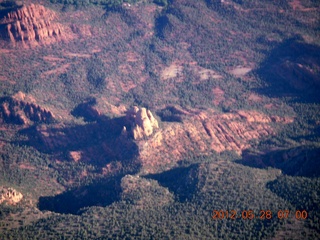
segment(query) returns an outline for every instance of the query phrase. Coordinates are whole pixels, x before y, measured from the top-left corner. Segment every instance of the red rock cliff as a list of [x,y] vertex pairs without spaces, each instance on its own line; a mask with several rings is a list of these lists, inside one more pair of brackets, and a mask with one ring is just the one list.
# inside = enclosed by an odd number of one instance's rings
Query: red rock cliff
[[60,25],[54,22],[56,18],[56,14],[52,11],[45,8],[44,6],[35,4],[29,4],[31,5],[24,6],[14,11],[7,14],[4,18],[0,20],[0,24],[4,26],[1,31],[2,38],[8,40],[12,42],[21,41],[41,41],[45,39],[50,38],[61,35],[62,30]]
[[15,96],[11,97],[5,97],[0,99],[0,123],[2,122],[20,124],[28,124],[32,122],[50,123],[54,120],[54,116],[50,111],[45,109],[34,103],[25,101],[24,99],[20,99],[18,95],[25,95],[21,93]]

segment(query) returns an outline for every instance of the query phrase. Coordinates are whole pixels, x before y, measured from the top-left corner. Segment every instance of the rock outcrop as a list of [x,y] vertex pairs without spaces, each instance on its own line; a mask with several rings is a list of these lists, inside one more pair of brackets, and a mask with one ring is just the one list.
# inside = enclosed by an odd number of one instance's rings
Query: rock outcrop
[[23,197],[23,195],[19,192],[12,188],[0,187],[0,203],[1,205],[4,201],[5,202],[10,205],[14,205],[21,201]]
[[187,158],[191,153],[195,155],[205,155],[213,151],[219,153],[226,151],[233,151],[240,155],[242,151],[264,138],[276,134],[276,130],[272,126],[272,124],[286,124],[293,121],[293,117],[286,117],[270,116],[254,111],[241,110],[228,113],[218,113],[211,111],[197,111],[190,110],[185,113],[182,111],[176,111],[183,121],[166,123],[162,129],[150,137],[148,140],[139,142],[139,158],[144,172],[151,173],[162,171],[164,169],[169,169],[179,161]]
[[53,121],[54,117],[50,111],[45,109],[34,103],[32,103],[12,97],[4,97],[0,99],[0,122],[19,124],[24,125],[29,124],[32,122],[49,123]]
[[52,11],[45,8],[44,6],[36,4],[29,4],[31,5],[26,5],[19,8],[14,11],[10,12],[3,18],[0,21],[1,30],[0,34],[2,38],[8,40],[12,42],[21,41],[23,42],[28,41],[41,41],[47,38],[52,38],[52,37],[61,35],[62,27],[58,24],[53,21],[56,17],[56,14]]
[[[126,116],[127,119],[130,123],[132,127],[131,128],[131,133],[134,139],[137,140],[142,138],[145,136],[149,136],[153,134],[154,130],[155,129],[159,128],[158,122],[154,117],[150,110],[148,110],[145,108],[139,108],[135,106],[128,110]],[[123,130],[126,131],[126,129]]]

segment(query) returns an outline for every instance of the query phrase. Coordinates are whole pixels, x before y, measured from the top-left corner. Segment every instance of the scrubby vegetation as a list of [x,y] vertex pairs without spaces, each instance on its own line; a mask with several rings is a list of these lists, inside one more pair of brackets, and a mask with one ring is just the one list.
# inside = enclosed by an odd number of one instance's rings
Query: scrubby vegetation
[[[304,182],[301,186],[299,180],[294,178],[289,182],[282,177],[273,181],[279,175],[278,171],[273,169],[265,170],[258,170],[231,163],[213,161],[209,163],[201,164],[154,176],[148,176],[148,179],[157,179],[161,187],[157,186],[156,182],[141,180],[135,194],[131,195],[132,200],[128,199],[128,194],[124,200],[120,199],[107,207],[91,207],[84,210],[81,215],[73,215],[55,214],[48,218],[37,221],[30,226],[7,232],[1,236],[6,238],[17,234],[21,237],[27,238],[32,237],[47,238],[51,236],[71,237],[75,239],[98,237],[102,239],[113,238],[121,239],[128,237],[147,238],[152,235],[156,238],[174,237],[179,239],[203,237],[210,238],[235,238],[246,239],[255,237],[257,239],[272,237],[284,224],[294,225],[295,211],[305,209],[311,217],[306,220],[300,220],[314,228],[314,224],[318,219],[315,208],[319,203],[312,195],[320,193],[315,192],[317,183],[307,179],[300,179]],[[237,212],[238,219],[212,219],[214,210],[233,211]],[[308,232],[302,227],[296,226],[295,232],[287,237],[293,238],[305,234],[310,238],[317,238],[317,231],[313,230]],[[102,196],[108,192],[108,188],[91,187],[90,192]],[[278,219],[278,210],[286,210],[290,211],[288,218]],[[272,212],[272,219],[260,219],[263,210]],[[256,219],[243,219],[246,211],[253,210]],[[171,202],[171,195],[166,195],[162,188],[166,188],[177,197],[175,201]],[[179,177],[180,185],[173,186],[168,179]],[[111,198],[106,195],[105,199],[89,198],[101,201],[95,205],[107,203]],[[149,205],[148,201],[152,199],[160,200],[156,205]],[[137,199],[145,198],[143,205],[139,205]],[[191,194],[186,198],[181,198],[181,194]],[[296,189],[296,183],[300,186],[303,192]],[[59,204],[64,207],[68,206],[65,201]],[[149,187],[148,182],[152,184],[153,192]],[[285,186],[281,183],[286,180]],[[114,190],[112,195],[118,192]],[[142,189],[148,188],[147,192]],[[164,201],[165,205],[160,204]],[[272,182],[266,185],[268,181]],[[303,187],[305,184],[308,188]]]
[[[14,46],[0,52],[0,97],[9,97],[20,91],[26,94],[26,98],[52,110],[55,116],[55,123],[24,126],[0,123],[0,185],[13,187],[24,193],[24,200],[16,206],[0,205],[0,239],[94,239],[166,239],[268,239],[279,236],[289,239],[319,239],[319,164],[320,120],[319,89],[320,49],[318,20],[319,6],[318,1],[257,1],[241,0],[227,1],[115,0],[52,0],[47,6],[69,15],[59,20],[61,24],[68,25],[76,38],[16,51]],[[232,151],[202,153],[198,148],[187,151],[185,158],[179,160],[174,169],[162,169],[157,174],[140,173],[139,143],[130,139],[125,141],[123,109],[132,105],[147,107],[157,114],[161,125],[184,124],[185,114],[176,109],[175,105],[190,114],[201,110],[224,114],[240,110],[254,110],[268,116],[287,117],[294,120],[288,124],[270,123],[276,134],[250,141],[250,148],[240,155]],[[238,219],[212,219],[213,210],[237,211]],[[17,6],[5,2],[0,4],[0,13],[6,13]],[[296,220],[296,210],[306,210],[309,218]],[[257,219],[242,219],[242,211],[253,211]],[[290,210],[290,216],[279,220],[277,213],[281,210]],[[272,219],[260,219],[261,210],[272,212]],[[79,6],[76,11],[68,6]]]
[[154,2],[154,3],[159,5],[160,6],[167,6],[168,2],[167,0],[146,0],[148,1],[142,0],[51,0],[52,3],[61,3],[65,5],[87,6],[90,5],[101,5],[106,7],[106,9],[111,10],[116,10],[120,8],[121,8],[122,4],[134,4],[140,2]]

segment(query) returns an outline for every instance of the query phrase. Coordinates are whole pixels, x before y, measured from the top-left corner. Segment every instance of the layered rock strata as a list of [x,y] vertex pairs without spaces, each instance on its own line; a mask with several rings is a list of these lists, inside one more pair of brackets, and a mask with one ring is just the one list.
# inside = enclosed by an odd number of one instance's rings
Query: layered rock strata
[[143,171],[150,173],[159,171],[164,168],[170,168],[179,161],[188,158],[189,154],[198,155],[204,155],[213,151],[218,153],[226,151],[233,151],[240,155],[242,151],[248,148],[253,144],[264,138],[276,134],[276,130],[273,128],[272,123],[285,124],[292,122],[294,118],[288,117],[270,116],[254,111],[247,111],[241,110],[223,114],[206,111],[195,113],[190,112],[182,116],[182,123],[168,123],[159,131],[146,141],[139,142],[139,158],[143,167]]
[[54,117],[52,113],[44,108],[34,103],[27,102],[23,100],[19,100],[13,97],[5,97],[0,99],[0,122],[12,123],[16,124],[20,124],[24,125],[29,124],[32,122],[49,123],[54,121]]
[[0,25],[2,25],[1,32],[2,38],[8,40],[12,42],[21,41],[23,42],[28,41],[41,41],[48,38],[61,35],[62,31],[62,27],[58,24],[53,21],[56,17],[56,14],[52,11],[45,8],[44,6],[36,4],[31,4],[17,9],[14,11],[7,14],[4,18],[0,20]]

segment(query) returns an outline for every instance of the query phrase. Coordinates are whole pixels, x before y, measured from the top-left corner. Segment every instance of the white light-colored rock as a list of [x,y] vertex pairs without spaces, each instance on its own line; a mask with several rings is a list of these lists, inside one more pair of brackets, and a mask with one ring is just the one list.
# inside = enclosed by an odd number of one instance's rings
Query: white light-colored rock
[[3,204],[1,203],[6,202],[11,205],[14,205],[21,201],[23,197],[23,195],[19,192],[12,188],[10,188],[0,187],[0,204]]
[[158,122],[154,117],[150,110],[148,110],[145,108],[139,108],[135,106],[133,107],[127,111],[127,115],[126,116],[128,121],[131,122],[132,126],[132,134],[134,139],[140,139],[144,137],[145,136],[150,136],[155,131],[153,130],[159,128]]

